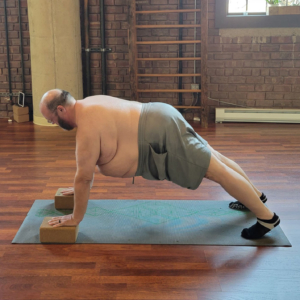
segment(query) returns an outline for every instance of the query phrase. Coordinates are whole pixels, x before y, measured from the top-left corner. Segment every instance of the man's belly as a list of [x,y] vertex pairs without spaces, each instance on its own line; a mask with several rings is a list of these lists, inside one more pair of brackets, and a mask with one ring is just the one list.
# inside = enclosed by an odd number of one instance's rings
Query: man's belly
[[106,176],[125,178],[132,177],[134,176],[137,170],[138,164],[138,155],[134,156],[130,155],[130,157],[129,157],[125,155],[119,155],[121,156],[116,155],[113,159],[108,162],[104,164],[101,164],[101,162],[97,165],[100,173]]

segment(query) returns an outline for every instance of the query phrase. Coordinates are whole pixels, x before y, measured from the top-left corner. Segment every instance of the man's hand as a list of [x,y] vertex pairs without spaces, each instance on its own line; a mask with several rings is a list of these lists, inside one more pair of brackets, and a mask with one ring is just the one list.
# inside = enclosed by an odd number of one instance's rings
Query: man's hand
[[73,214],[69,214],[71,215],[67,215],[58,217],[53,217],[49,222],[48,220],[48,224],[55,228],[55,227],[68,226],[76,226],[80,223],[76,221],[75,221],[73,217]]
[[72,187],[68,187],[70,188],[67,188],[63,190],[62,189],[62,194],[65,195],[74,195],[74,188]]

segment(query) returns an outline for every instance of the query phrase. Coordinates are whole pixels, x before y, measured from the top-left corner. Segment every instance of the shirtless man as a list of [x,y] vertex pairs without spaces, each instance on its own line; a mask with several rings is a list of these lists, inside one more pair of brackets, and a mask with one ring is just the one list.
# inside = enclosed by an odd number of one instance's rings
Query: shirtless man
[[201,137],[194,130],[184,119],[178,111],[171,106],[163,103],[153,103],[143,104],[138,102],[124,100],[104,95],[88,97],[82,100],[76,100],[66,91],[55,89],[44,93],[40,103],[40,110],[49,123],[56,124],[67,131],[77,127],[76,140],[76,154],[77,170],[74,181],[74,209],[72,214],[53,218],[48,223],[54,227],[65,226],[77,226],[82,220],[86,211],[96,164],[102,175],[125,178],[139,176],[152,180],[169,180],[185,188],[197,189],[204,177],[218,183],[233,197],[238,201],[231,203],[232,208],[246,207],[256,215],[258,222],[249,228],[245,228],[241,234],[246,239],[256,239],[261,237],[279,224],[280,220],[278,216],[267,208],[263,203],[267,200],[264,194],[256,189],[244,172],[236,163],[217,152]]

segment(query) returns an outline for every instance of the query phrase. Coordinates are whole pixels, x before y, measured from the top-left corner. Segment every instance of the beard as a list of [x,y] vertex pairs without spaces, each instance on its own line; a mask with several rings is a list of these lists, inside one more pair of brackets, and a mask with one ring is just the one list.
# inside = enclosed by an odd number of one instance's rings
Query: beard
[[73,127],[75,126],[70,125],[69,123],[62,119],[58,116],[58,123],[61,128],[65,130],[70,131],[75,128]]

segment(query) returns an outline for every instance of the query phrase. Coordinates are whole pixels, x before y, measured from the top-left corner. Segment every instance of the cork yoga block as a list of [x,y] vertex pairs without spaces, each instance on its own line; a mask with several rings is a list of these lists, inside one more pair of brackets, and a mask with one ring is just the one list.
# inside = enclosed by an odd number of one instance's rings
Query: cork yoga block
[[40,242],[43,243],[75,243],[77,239],[78,234],[79,226],[67,227],[61,227],[53,228],[50,224],[49,226],[48,221],[53,217],[45,217],[40,227]]
[[64,195],[62,194],[62,190],[64,190],[64,188],[59,188],[56,193],[55,196],[55,209],[59,210],[60,209],[68,210],[72,210],[74,206],[74,195]]

